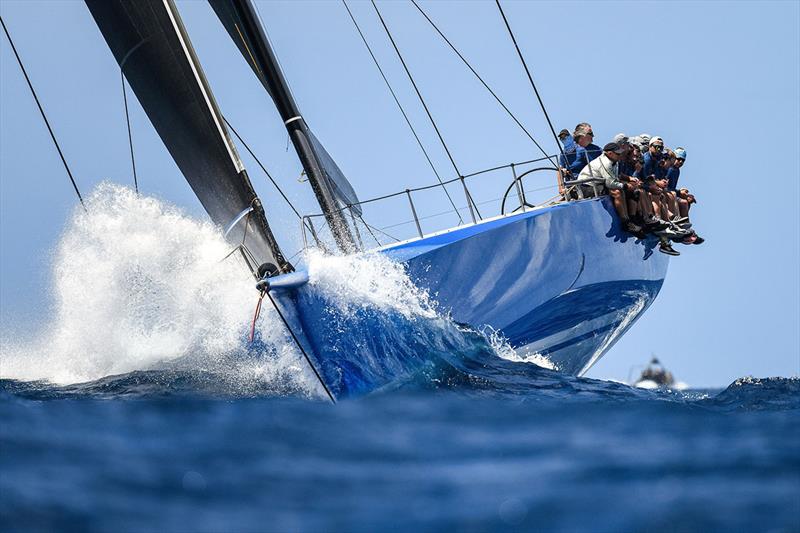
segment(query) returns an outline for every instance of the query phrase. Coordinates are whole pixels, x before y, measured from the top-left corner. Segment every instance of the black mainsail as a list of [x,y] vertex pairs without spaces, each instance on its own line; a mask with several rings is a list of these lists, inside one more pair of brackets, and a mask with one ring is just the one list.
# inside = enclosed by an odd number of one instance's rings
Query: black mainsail
[[84,0],[131,87],[172,157],[213,221],[226,229],[226,235],[231,242],[242,246],[245,258],[253,269],[266,264],[266,272],[274,271],[269,264],[284,272],[293,270],[284,258],[268,224],[262,204],[257,196],[226,128],[222,117],[176,8],[172,0]]
[[338,246],[344,252],[353,252],[357,248],[344,213],[345,207],[356,216],[361,216],[361,208],[354,190],[338,166],[306,124],[293,97],[279,64],[250,0],[208,0],[213,9],[255,74],[272,98],[285,125],[318,201]]

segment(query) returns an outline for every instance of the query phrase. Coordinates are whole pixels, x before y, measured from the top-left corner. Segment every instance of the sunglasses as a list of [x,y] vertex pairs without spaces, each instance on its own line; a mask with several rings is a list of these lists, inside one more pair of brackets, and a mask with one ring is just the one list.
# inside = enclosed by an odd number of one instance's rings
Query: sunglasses
[[658,151],[659,151],[663,150],[664,146],[662,145],[652,145],[652,149],[653,148]]
[[590,136],[592,136],[593,138],[594,135],[592,131],[587,132],[585,135]]

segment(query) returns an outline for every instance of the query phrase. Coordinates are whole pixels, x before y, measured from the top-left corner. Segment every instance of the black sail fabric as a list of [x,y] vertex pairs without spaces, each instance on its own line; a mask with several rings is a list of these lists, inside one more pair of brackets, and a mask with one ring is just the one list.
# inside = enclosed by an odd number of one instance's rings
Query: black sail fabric
[[234,244],[244,244],[256,261],[255,267],[269,262],[284,270],[292,269],[284,259],[269,227],[264,211],[226,129],[221,115],[172,0],[84,0],[131,87],[172,157],[213,221],[223,227],[227,227],[249,208],[254,208],[229,231],[228,238]]
[[[213,9],[247,62],[274,102],[285,123],[307,173],[323,210],[337,212],[340,208],[351,206],[355,215],[360,216],[362,211],[355,191],[338,166],[309,128],[301,115],[261,26],[256,19],[255,12],[249,0],[208,0]],[[346,225],[345,221],[332,221],[341,226]],[[336,205],[328,200],[329,194]],[[301,138],[308,142],[299,142]]]

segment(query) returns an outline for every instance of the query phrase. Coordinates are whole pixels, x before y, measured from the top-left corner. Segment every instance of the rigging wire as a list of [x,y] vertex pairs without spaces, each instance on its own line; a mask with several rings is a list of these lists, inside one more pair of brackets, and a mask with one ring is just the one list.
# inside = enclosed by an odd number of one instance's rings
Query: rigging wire
[[77,185],[55,136],[30,79],[24,66],[6,26],[4,20],[0,16],[0,23],[11,46],[12,50],[21,69],[43,119],[64,166],[77,196],[85,212],[88,212],[82,196]]
[[373,232],[372,229],[369,224],[366,223],[362,217],[358,217],[361,221],[366,227],[368,231],[373,238],[376,242],[378,246],[382,246],[382,244],[377,237]]
[[289,206],[297,217],[298,219],[302,219],[302,216],[293,204],[288,198],[284,192],[260,160],[254,153],[249,146],[227,119],[227,118],[223,116],[223,120],[230,130],[231,130],[247,151],[253,158],[279,193]]
[[[260,160],[245,141],[230,123],[223,115],[223,120],[230,130],[231,130],[247,151],[253,158],[282,197],[303,225],[309,230],[312,235],[316,238],[316,232],[310,220],[305,220],[298,210],[293,204]],[[326,249],[324,245],[322,249]]]
[[423,153],[428,163],[445,193],[459,220],[459,224],[463,224],[463,220],[449,192],[445,186],[430,157],[421,141],[408,116],[386,76],[349,7],[346,0],[341,0],[371,57],[393,98],[411,131],[416,141]]
[[538,100],[556,143],[563,157],[564,151],[558,138],[540,95],[533,80],[529,69],[519,47],[500,3],[499,0],[495,0],[497,6],[521,61],[531,85]]
[[121,67],[120,72],[123,96],[127,128],[130,151],[135,191],[138,196],[139,193],[138,180],[135,162],[134,151],[132,140],[132,135],[130,122],[126,87],[124,73]]
[[550,157],[541,145],[536,140],[529,131],[491,88],[453,44],[443,33],[423,9],[419,5],[416,0],[411,0],[412,3],[459,58],[475,76],[499,104],[543,154],[546,158]]
[[374,0],[370,0],[386,33],[416,93],[450,161],[459,178],[461,174],[453,157],[425,101],[404,59]]
[[336,399],[321,376],[319,372],[301,343],[286,319],[270,293],[269,289],[265,289],[264,293],[270,301],[278,315],[303,355],[306,361],[319,381],[331,402],[335,405]]
[[[361,218],[362,221],[368,229],[368,230],[374,230],[389,238],[394,240],[396,242],[400,242],[400,239],[389,234],[385,232],[380,228],[378,228],[374,226],[372,226],[367,223],[362,219]],[[377,242],[377,238],[372,233],[372,231],[369,232],[373,235],[373,239],[374,237]]]

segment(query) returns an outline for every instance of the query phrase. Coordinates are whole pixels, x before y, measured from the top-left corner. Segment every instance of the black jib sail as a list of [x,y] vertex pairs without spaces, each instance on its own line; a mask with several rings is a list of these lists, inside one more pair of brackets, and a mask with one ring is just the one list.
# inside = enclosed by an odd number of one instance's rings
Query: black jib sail
[[213,221],[226,229],[226,235],[231,242],[244,245],[245,258],[253,269],[270,262],[282,271],[291,271],[292,267],[284,258],[267,222],[263,207],[255,192],[234,145],[229,136],[222,117],[176,8],[172,0],[84,0],[135,94],[171,155]]
[[348,207],[355,216],[362,216],[356,193],[338,166],[306,124],[293,97],[279,65],[250,0],[208,0],[212,7],[246,60],[273,100],[285,125],[339,248],[346,253],[357,249],[343,209]]

